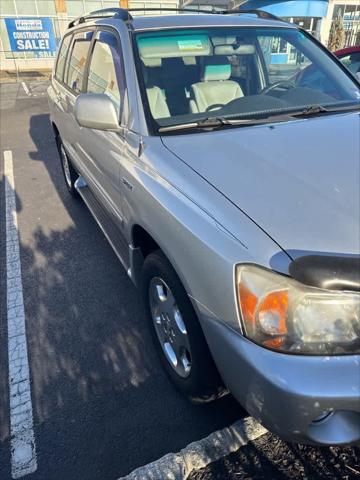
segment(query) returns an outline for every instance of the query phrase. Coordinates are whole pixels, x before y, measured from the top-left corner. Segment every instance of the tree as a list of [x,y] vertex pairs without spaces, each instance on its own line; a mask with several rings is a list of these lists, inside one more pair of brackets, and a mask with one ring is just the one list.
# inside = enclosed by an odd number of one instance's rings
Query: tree
[[339,11],[335,19],[332,23],[328,43],[328,49],[331,51],[335,51],[340,49],[344,47],[345,39],[345,35],[343,21],[343,19],[340,8]]

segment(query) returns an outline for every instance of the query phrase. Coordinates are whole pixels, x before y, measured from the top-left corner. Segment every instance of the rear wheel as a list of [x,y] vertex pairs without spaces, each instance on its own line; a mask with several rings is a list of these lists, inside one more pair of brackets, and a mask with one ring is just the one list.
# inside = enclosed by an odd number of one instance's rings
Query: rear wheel
[[59,135],[56,139],[57,147],[61,163],[63,173],[66,186],[71,195],[78,198],[78,193],[75,187],[75,182],[79,176],[75,170],[69,158],[62,141]]
[[225,391],[209,350],[204,336],[193,307],[183,286],[174,269],[161,251],[157,250],[149,255],[144,261],[142,280],[142,291],[145,308],[156,348],[167,374],[178,389],[194,402],[210,401],[222,395]]

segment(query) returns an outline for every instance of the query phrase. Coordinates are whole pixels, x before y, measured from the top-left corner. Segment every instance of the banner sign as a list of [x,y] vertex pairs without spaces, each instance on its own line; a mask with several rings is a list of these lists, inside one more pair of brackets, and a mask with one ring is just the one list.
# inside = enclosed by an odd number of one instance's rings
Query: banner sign
[[33,18],[5,18],[5,21],[11,49],[14,52],[35,52],[37,57],[43,58],[54,57],[56,52],[56,41],[53,29],[53,24],[51,18],[45,17],[35,17]]

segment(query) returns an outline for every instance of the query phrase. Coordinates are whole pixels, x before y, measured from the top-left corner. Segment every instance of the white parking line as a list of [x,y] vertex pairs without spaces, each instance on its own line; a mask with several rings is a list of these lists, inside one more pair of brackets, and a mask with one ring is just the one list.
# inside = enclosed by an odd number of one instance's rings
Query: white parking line
[[26,94],[26,95],[31,96],[31,93],[29,89],[24,81],[22,81],[21,84]]
[[242,446],[266,433],[266,429],[251,417],[247,417],[222,430],[214,432],[207,437],[191,444],[177,453],[170,453],[156,461],[135,470],[125,477],[118,480],[157,480],[161,479],[180,480],[186,480],[190,474],[194,471],[205,467],[211,463],[231,453],[236,451]]
[[33,413],[31,397],[30,378],[27,347],[20,260],[19,249],[18,223],[17,219],[12,152],[5,150],[4,156],[5,190],[6,220],[6,260],[7,282],[7,306],[8,340],[9,384],[10,402],[11,463],[12,478],[16,479],[36,471],[37,467],[35,440],[33,426]]

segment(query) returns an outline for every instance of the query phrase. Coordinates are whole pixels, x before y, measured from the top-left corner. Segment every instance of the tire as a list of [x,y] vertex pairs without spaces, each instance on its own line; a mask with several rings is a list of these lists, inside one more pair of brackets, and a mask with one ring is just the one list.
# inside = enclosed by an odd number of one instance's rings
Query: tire
[[62,170],[64,178],[65,184],[70,194],[75,198],[80,198],[79,194],[75,188],[75,182],[79,176],[72,164],[67,154],[64,146],[60,136],[57,136],[56,139],[57,148],[60,160]]
[[147,256],[144,262],[142,273],[142,283],[141,287],[145,311],[156,349],[165,370],[175,386],[194,403],[202,403],[210,401],[222,396],[226,392],[216,368],[194,309],[186,292],[178,276],[170,263],[161,251],[157,250]]

